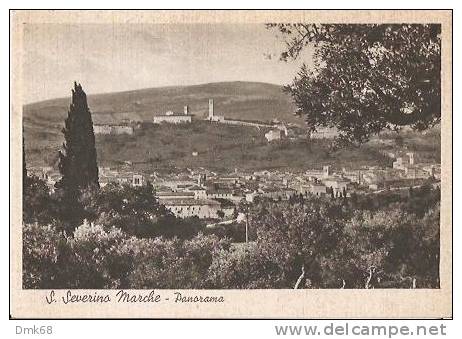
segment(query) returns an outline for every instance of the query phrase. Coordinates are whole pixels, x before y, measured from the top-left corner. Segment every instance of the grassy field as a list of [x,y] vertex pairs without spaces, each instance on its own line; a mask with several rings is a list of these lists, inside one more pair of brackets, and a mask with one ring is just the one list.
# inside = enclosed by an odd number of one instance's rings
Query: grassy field
[[[173,125],[149,126],[131,136],[126,135],[122,137],[112,136],[105,136],[98,139],[98,155],[105,164],[110,165],[129,159],[134,162],[157,170],[170,167],[187,168],[207,167],[219,170],[272,168],[282,169],[286,168],[299,169],[310,167],[318,167],[326,163],[331,163],[348,159],[352,163],[365,162],[375,162],[378,158],[375,152],[368,153],[358,149],[330,155],[325,142],[311,142],[303,140],[268,143],[264,137],[265,130],[256,128],[196,122],[190,125],[177,126]],[[193,152],[197,152],[197,156],[193,156]]]
[[[138,170],[149,171],[157,171],[168,170],[174,167],[181,168],[189,168],[206,167],[220,171],[229,171],[235,168],[246,169],[282,169],[301,170],[305,168],[319,168],[323,165],[328,164],[339,166],[354,167],[364,165],[386,165],[388,160],[381,156],[378,150],[367,145],[345,149],[335,152],[329,152],[328,141],[310,141],[306,140],[284,141],[268,143],[263,135],[267,130],[248,127],[214,124],[204,121],[197,121],[189,125],[147,125],[135,131],[134,135],[98,135],[96,139],[99,166],[116,166],[130,160]],[[48,145],[44,148],[40,148],[36,145],[26,145],[27,160],[30,165],[42,165],[46,163],[53,165],[57,152],[62,141],[51,143],[48,139]],[[197,152],[196,157],[192,154]]]

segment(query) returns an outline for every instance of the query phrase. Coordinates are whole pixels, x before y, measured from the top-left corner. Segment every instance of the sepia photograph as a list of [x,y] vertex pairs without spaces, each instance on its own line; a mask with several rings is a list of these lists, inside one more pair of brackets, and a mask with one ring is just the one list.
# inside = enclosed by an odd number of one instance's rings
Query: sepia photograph
[[[306,301],[349,298],[336,312],[335,301],[320,312],[320,316],[360,316],[363,299],[372,316],[451,316],[452,187],[451,12],[374,11],[368,13],[341,11],[291,11],[281,14],[276,11],[45,11],[12,11],[12,103],[11,122],[14,171],[11,228],[13,299],[18,315],[38,315],[42,306],[50,317],[60,317],[60,307],[68,317],[107,313],[108,317],[132,316],[126,304],[163,304],[165,317],[308,316]],[[393,300],[389,308],[373,304],[374,300]],[[256,297],[264,300],[259,312]],[[114,315],[106,307],[118,308]],[[279,308],[286,295],[291,297]],[[87,308],[82,314],[75,307]]]

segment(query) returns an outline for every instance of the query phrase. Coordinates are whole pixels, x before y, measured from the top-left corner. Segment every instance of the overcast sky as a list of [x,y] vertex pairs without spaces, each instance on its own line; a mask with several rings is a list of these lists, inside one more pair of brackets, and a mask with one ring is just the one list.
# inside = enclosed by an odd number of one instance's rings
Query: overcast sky
[[[310,63],[311,51],[307,50],[301,61],[285,63],[278,60],[278,56],[283,47],[283,42],[275,33],[258,24],[189,24],[185,25],[121,24],[26,24],[24,30],[24,56],[25,102],[28,103],[58,97],[69,96],[73,81],[81,82],[87,93],[91,94],[154,87],[198,84],[211,82],[232,81],[255,81],[282,84],[290,82],[303,61]],[[271,54],[272,58],[264,57]]]

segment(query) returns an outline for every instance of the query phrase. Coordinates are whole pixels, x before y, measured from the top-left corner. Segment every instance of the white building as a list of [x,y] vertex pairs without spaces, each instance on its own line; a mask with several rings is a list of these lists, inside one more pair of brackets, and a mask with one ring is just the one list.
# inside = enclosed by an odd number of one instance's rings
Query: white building
[[129,185],[133,187],[140,187],[146,185],[147,182],[144,176],[140,174],[128,172],[122,172],[107,170],[105,170],[99,173],[99,182],[101,187],[106,186],[109,182],[117,183],[121,185]]
[[313,182],[306,185],[302,185],[299,187],[299,191],[302,195],[307,196],[308,194],[312,194],[318,196],[322,196],[326,194],[327,192],[327,187],[324,185],[320,183]]
[[196,216],[201,219],[212,219],[219,218],[217,212],[221,210],[221,206],[220,203],[214,200],[202,199],[176,199],[172,200],[165,200],[160,202],[177,217],[184,218]]
[[214,189],[208,188],[206,194],[208,199],[218,199],[216,198],[226,199],[230,200],[233,199],[233,193],[231,190],[227,189]]
[[164,191],[160,191],[155,193],[158,198],[160,203],[163,203],[163,201],[168,201],[177,199],[180,200],[188,199],[192,199],[196,198],[194,192],[183,192]]
[[133,174],[132,181],[132,186],[135,187],[140,187],[145,185],[146,183],[144,176],[140,174]]
[[253,203],[256,197],[258,197],[258,193],[256,192],[252,192],[248,193],[245,193],[245,201],[250,202],[248,203]]
[[336,128],[324,127],[319,127],[315,130],[317,131],[312,131],[310,134],[310,138],[313,139],[331,139],[336,138],[339,134],[337,129]]
[[93,127],[95,135],[99,134],[100,135],[116,135],[125,134],[132,135],[134,130],[133,126],[118,124],[94,124]]
[[223,116],[218,116],[214,114],[214,101],[213,99],[209,99],[208,110],[208,118],[206,118],[210,121],[217,122],[221,122],[225,120],[225,117]]
[[336,196],[343,193],[344,191],[346,192],[350,183],[349,181],[344,178],[338,177],[331,177],[323,179],[323,184],[327,187],[332,188]]
[[279,129],[274,129],[276,130],[270,130],[269,132],[265,133],[265,137],[269,143],[270,142],[277,140],[281,140],[282,139],[284,135],[284,131],[283,131]]
[[186,188],[185,190],[189,192],[193,192],[194,194],[194,198],[197,199],[206,199],[207,197],[206,189],[205,188],[200,186],[194,185],[194,186]]
[[173,111],[169,111],[167,112],[163,115],[155,115],[153,118],[153,123],[156,124],[167,123],[174,124],[191,123],[192,121],[192,115],[189,114],[189,110],[188,106],[184,106],[184,110],[183,114],[175,113]]

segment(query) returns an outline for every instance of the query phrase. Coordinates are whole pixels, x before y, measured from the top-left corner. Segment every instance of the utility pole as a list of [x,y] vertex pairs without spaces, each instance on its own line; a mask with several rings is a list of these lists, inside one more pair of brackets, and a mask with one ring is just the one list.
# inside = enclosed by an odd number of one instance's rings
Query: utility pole
[[246,213],[246,217],[245,230],[245,241],[247,245],[248,242],[248,213]]

